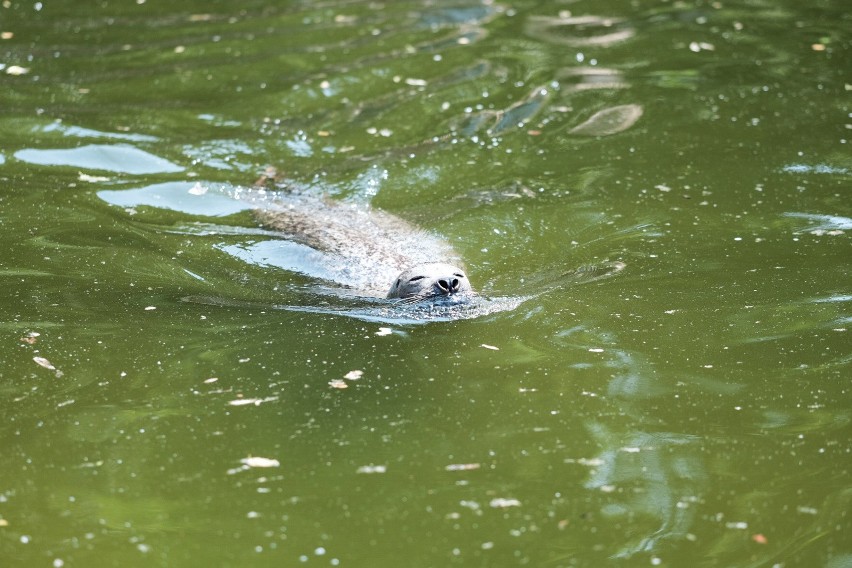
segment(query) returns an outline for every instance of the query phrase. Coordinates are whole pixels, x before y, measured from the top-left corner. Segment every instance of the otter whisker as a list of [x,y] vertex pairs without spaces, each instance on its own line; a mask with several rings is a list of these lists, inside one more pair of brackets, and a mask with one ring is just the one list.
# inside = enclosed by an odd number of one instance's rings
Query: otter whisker
[[398,299],[396,303],[402,305],[408,305],[415,304],[422,301],[431,299],[441,295],[430,291],[426,291],[419,293],[415,294],[405,297]]

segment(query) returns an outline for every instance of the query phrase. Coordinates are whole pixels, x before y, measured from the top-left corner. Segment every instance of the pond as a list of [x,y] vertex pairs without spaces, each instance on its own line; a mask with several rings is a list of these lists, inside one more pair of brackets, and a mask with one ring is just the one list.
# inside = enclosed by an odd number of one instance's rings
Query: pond
[[[473,0],[206,2],[4,0],[0,5],[0,234],[6,244],[0,251],[0,412],[0,562],[5,566],[825,566],[852,567],[851,282],[852,184],[849,11],[841,0],[634,1]],[[359,304],[298,263],[281,260],[294,243],[261,224],[233,195],[258,183],[277,193],[307,187],[325,199],[368,204],[449,242],[487,306],[464,317],[409,317]]]

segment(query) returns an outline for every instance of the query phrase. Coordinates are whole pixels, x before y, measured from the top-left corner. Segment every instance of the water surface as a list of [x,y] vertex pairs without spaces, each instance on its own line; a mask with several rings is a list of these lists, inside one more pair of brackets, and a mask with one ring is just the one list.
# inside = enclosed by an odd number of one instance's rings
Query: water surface
[[[841,1],[637,2],[244,2],[122,3],[6,2],[0,6],[0,230],[1,314],[0,559],[9,566],[515,566],[848,566],[852,561],[850,466],[850,200],[849,13]],[[354,317],[310,275],[234,253],[270,237],[249,212],[212,198],[195,210],[165,189],[207,183],[250,187],[269,166],[336,199],[362,199],[450,240],[484,297],[526,297],[525,290],[551,290],[479,317],[428,322]],[[615,263],[625,268],[608,278],[555,279]]]

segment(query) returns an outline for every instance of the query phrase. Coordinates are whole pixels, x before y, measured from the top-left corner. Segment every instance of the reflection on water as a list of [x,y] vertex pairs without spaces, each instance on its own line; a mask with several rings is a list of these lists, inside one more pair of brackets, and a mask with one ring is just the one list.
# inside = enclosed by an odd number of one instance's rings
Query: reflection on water
[[567,67],[557,71],[555,75],[558,79],[560,84],[565,92],[576,91],[584,91],[596,89],[621,89],[629,87],[629,83],[620,70],[600,67]]
[[[218,192],[208,192],[205,186],[197,182],[168,182],[135,189],[113,190],[100,190],[97,195],[106,202],[119,207],[130,208],[145,206],[165,208],[193,215],[213,217],[225,216],[251,209],[251,204],[234,199],[228,195],[226,191]],[[199,196],[204,196],[202,200]]]
[[612,135],[626,130],[635,124],[642,115],[643,110],[640,105],[631,104],[612,107],[597,112],[581,124],[572,128],[569,132],[576,135],[597,136]]
[[566,11],[556,16],[532,16],[527,19],[525,29],[526,33],[532,37],[553,43],[574,47],[609,47],[630,39],[636,33],[630,23],[618,18],[611,18],[593,15],[575,16]]
[[702,501],[706,487],[707,467],[700,458],[700,437],[675,433],[634,431],[627,434],[614,434],[600,424],[591,424],[588,429],[604,450],[594,458],[594,469],[585,487],[606,492],[620,488],[626,495],[620,503],[614,499],[602,508],[602,514],[616,522],[620,519],[645,517],[657,526],[648,533],[632,538],[625,538],[620,548],[612,556],[626,558],[638,553],[661,553],[678,540],[684,541],[691,538],[696,514],[696,505]]
[[[154,142],[158,140],[156,137],[136,133],[110,132],[104,132],[78,126],[74,125],[67,125],[58,120],[43,126],[34,126],[33,130],[45,133],[59,133],[66,137],[89,138],[102,138],[120,140],[124,140],[132,142]],[[105,169],[95,165],[96,169]]]
[[180,166],[129,145],[101,145],[91,144],[72,149],[26,149],[15,152],[14,157],[19,160],[34,164],[53,166],[70,166],[92,170],[103,170],[120,173],[137,174],[165,173],[178,172],[184,170]]

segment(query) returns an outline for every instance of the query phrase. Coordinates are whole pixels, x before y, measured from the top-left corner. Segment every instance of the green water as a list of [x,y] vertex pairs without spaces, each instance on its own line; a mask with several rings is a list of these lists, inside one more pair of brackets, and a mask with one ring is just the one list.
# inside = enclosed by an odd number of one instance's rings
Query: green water
[[[0,565],[5,566],[821,566],[852,567],[852,430],[850,426],[852,205],[850,12],[844,1],[577,2],[205,2],[8,0],[0,4],[0,373]],[[283,305],[323,306],[311,279],[227,253],[254,242],[251,214],[177,208],[165,190],[162,204],[122,204],[113,196],[147,194],[167,182],[250,185],[269,164],[297,183],[319,185],[335,199],[375,193],[374,205],[447,237],[464,257],[473,285],[489,294],[510,296],[585,267],[623,261],[626,269],[605,280],[575,278],[510,310],[468,320],[415,325],[279,309]]]

